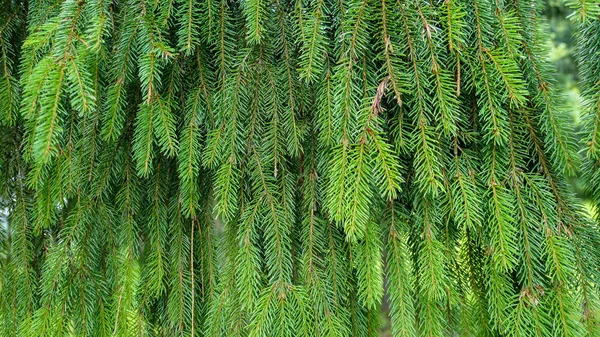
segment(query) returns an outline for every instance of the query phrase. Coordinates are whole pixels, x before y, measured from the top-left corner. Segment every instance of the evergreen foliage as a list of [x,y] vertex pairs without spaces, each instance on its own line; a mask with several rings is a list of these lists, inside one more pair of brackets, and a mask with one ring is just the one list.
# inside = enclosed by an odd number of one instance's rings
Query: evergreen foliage
[[[586,193],[591,199],[597,224],[600,219],[599,207],[600,201],[600,153],[598,143],[600,115],[600,76],[597,55],[593,50],[599,46],[600,22],[600,1],[594,0],[589,2],[585,1],[566,1],[575,10],[571,18],[575,23],[575,57],[577,61],[583,100],[582,109],[583,110],[581,140],[582,151],[585,155],[582,171],[586,189]],[[600,299],[597,292],[592,289],[598,289],[598,265],[578,262],[578,269],[589,275],[588,281],[582,280],[580,285],[581,293],[584,299],[584,309],[593,315],[594,322],[587,320],[586,329],[592,334],[600,334],[599,317]],[[581,227],[576,239],[577,250],[584,259],[595,260],[599,250],[589,246],[590,241],[597,243],[597,233],[592,226]]]
[[[600,336],[600,239],[598,228],[566,186],[566,178],[581,168],[563,97],[553,89],[542,1],[494,0],[395,1],[391,0],[28,0],[0,0],[0,203],[8,215],[0,237],[0,336],[378,336],[382,302],[389,304],[393,336]],[[599,82],[600,5],[596,0],[578,2],[579,54],[589,114],[586,168],[596,200],[600,202]]]

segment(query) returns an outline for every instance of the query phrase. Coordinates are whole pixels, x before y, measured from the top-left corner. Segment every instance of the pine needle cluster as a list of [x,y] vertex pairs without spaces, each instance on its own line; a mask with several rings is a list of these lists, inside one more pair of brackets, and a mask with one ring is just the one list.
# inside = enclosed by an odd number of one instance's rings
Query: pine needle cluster
[[[541,0],[408,0],[0,0],[0,203],[6,215],[0,238],[0,336],[328,336],[379,336],[382,305],[389,306],[393,336],[599,336],[600,237],[597,227],[565,183],[581,166],[563,98],[555,91]],[[600,191],[598,107],[600,7],[597,1],[582,1],[579,13],[581,29],[579,51],[590,112],[588,167],[593,189]]]

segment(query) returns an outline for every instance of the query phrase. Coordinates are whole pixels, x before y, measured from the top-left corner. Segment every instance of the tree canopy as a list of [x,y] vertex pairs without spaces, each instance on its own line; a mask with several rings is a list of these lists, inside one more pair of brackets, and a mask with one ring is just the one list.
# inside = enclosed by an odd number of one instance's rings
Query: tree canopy
[[568,189],[567,178],[583,170],[595,199],[600,203],[600,57],[600,4],[597,0],[573,2],[578,28],[577,52],[586,99],[586,157],[581,159],[563,98],[553,85],[554,69],[548,57],[548,31],[543,16],[544,0],[499,0],[0,0],[0,203],[6,215],[0,235],[0,336],[378,336],[381,305],[389,305],[393,336],[600,336],[600,234],[597,224]]

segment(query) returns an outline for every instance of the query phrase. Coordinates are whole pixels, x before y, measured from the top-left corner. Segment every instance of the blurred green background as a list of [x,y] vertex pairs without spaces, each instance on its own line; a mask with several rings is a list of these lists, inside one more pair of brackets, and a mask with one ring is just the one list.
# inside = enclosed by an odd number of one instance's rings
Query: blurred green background
[[[550,55],[558,71],[556,76],[557,88],[563,94],[570,109],[571,116],[577,139],[580,145],[581,132],[580,134],[581,126],[580,121],[581,113],[580,104],[582,99],[580,95],[580,91],[578,86],[579,80],[578,72],[573,53],[573,24],[569,17],[572,11],[564,5],[563,0],[547,0],[547,5],[545,13],[549,23],[549,27],[551,35],[552,46]],[[585,191],[585,181],[579,176],[569,177],[570,184],[573,190],[576,194],[585,204],[591,215],[595,212]],[[579,155],[584,156],[584,152],[582,150]]]

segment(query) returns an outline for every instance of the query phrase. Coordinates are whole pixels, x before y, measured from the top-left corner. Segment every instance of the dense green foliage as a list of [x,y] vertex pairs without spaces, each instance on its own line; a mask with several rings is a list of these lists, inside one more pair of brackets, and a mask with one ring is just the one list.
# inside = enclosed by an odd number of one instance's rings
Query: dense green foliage
[[[577,29],[575,33],[576,44],[575,53],[579,69],[580,83],[584,100],[582,105],[584,129],[582,133],[584,152],[586,156],[585,165],[583,171],[586,183],[587,192],[597,209],[600,204],[600,100],[600,66],[598,58],[597,49],[600,44],[600,1],[594,1],[590,3],[574,3],[576,10],[573,16]],[[596,212],[599,220],[600,213]]]
[[[600,240],[598,228],[566,185],[566,178],[579,170],[581,162],[563,98],[554,88],[542,0],[446,0],[442,1],[334,0],[0,0],[0,200],[7,216],[0,238],[0,336],[377,336],[382,302],[389,304],[393,336],[600,336],[599,288]],[[599,101],[600,6],[596,0],[574,4],[580,28],[578,54],[591,118],[584,131],[592,135],[585,162],[598,202],[600,195]]]

